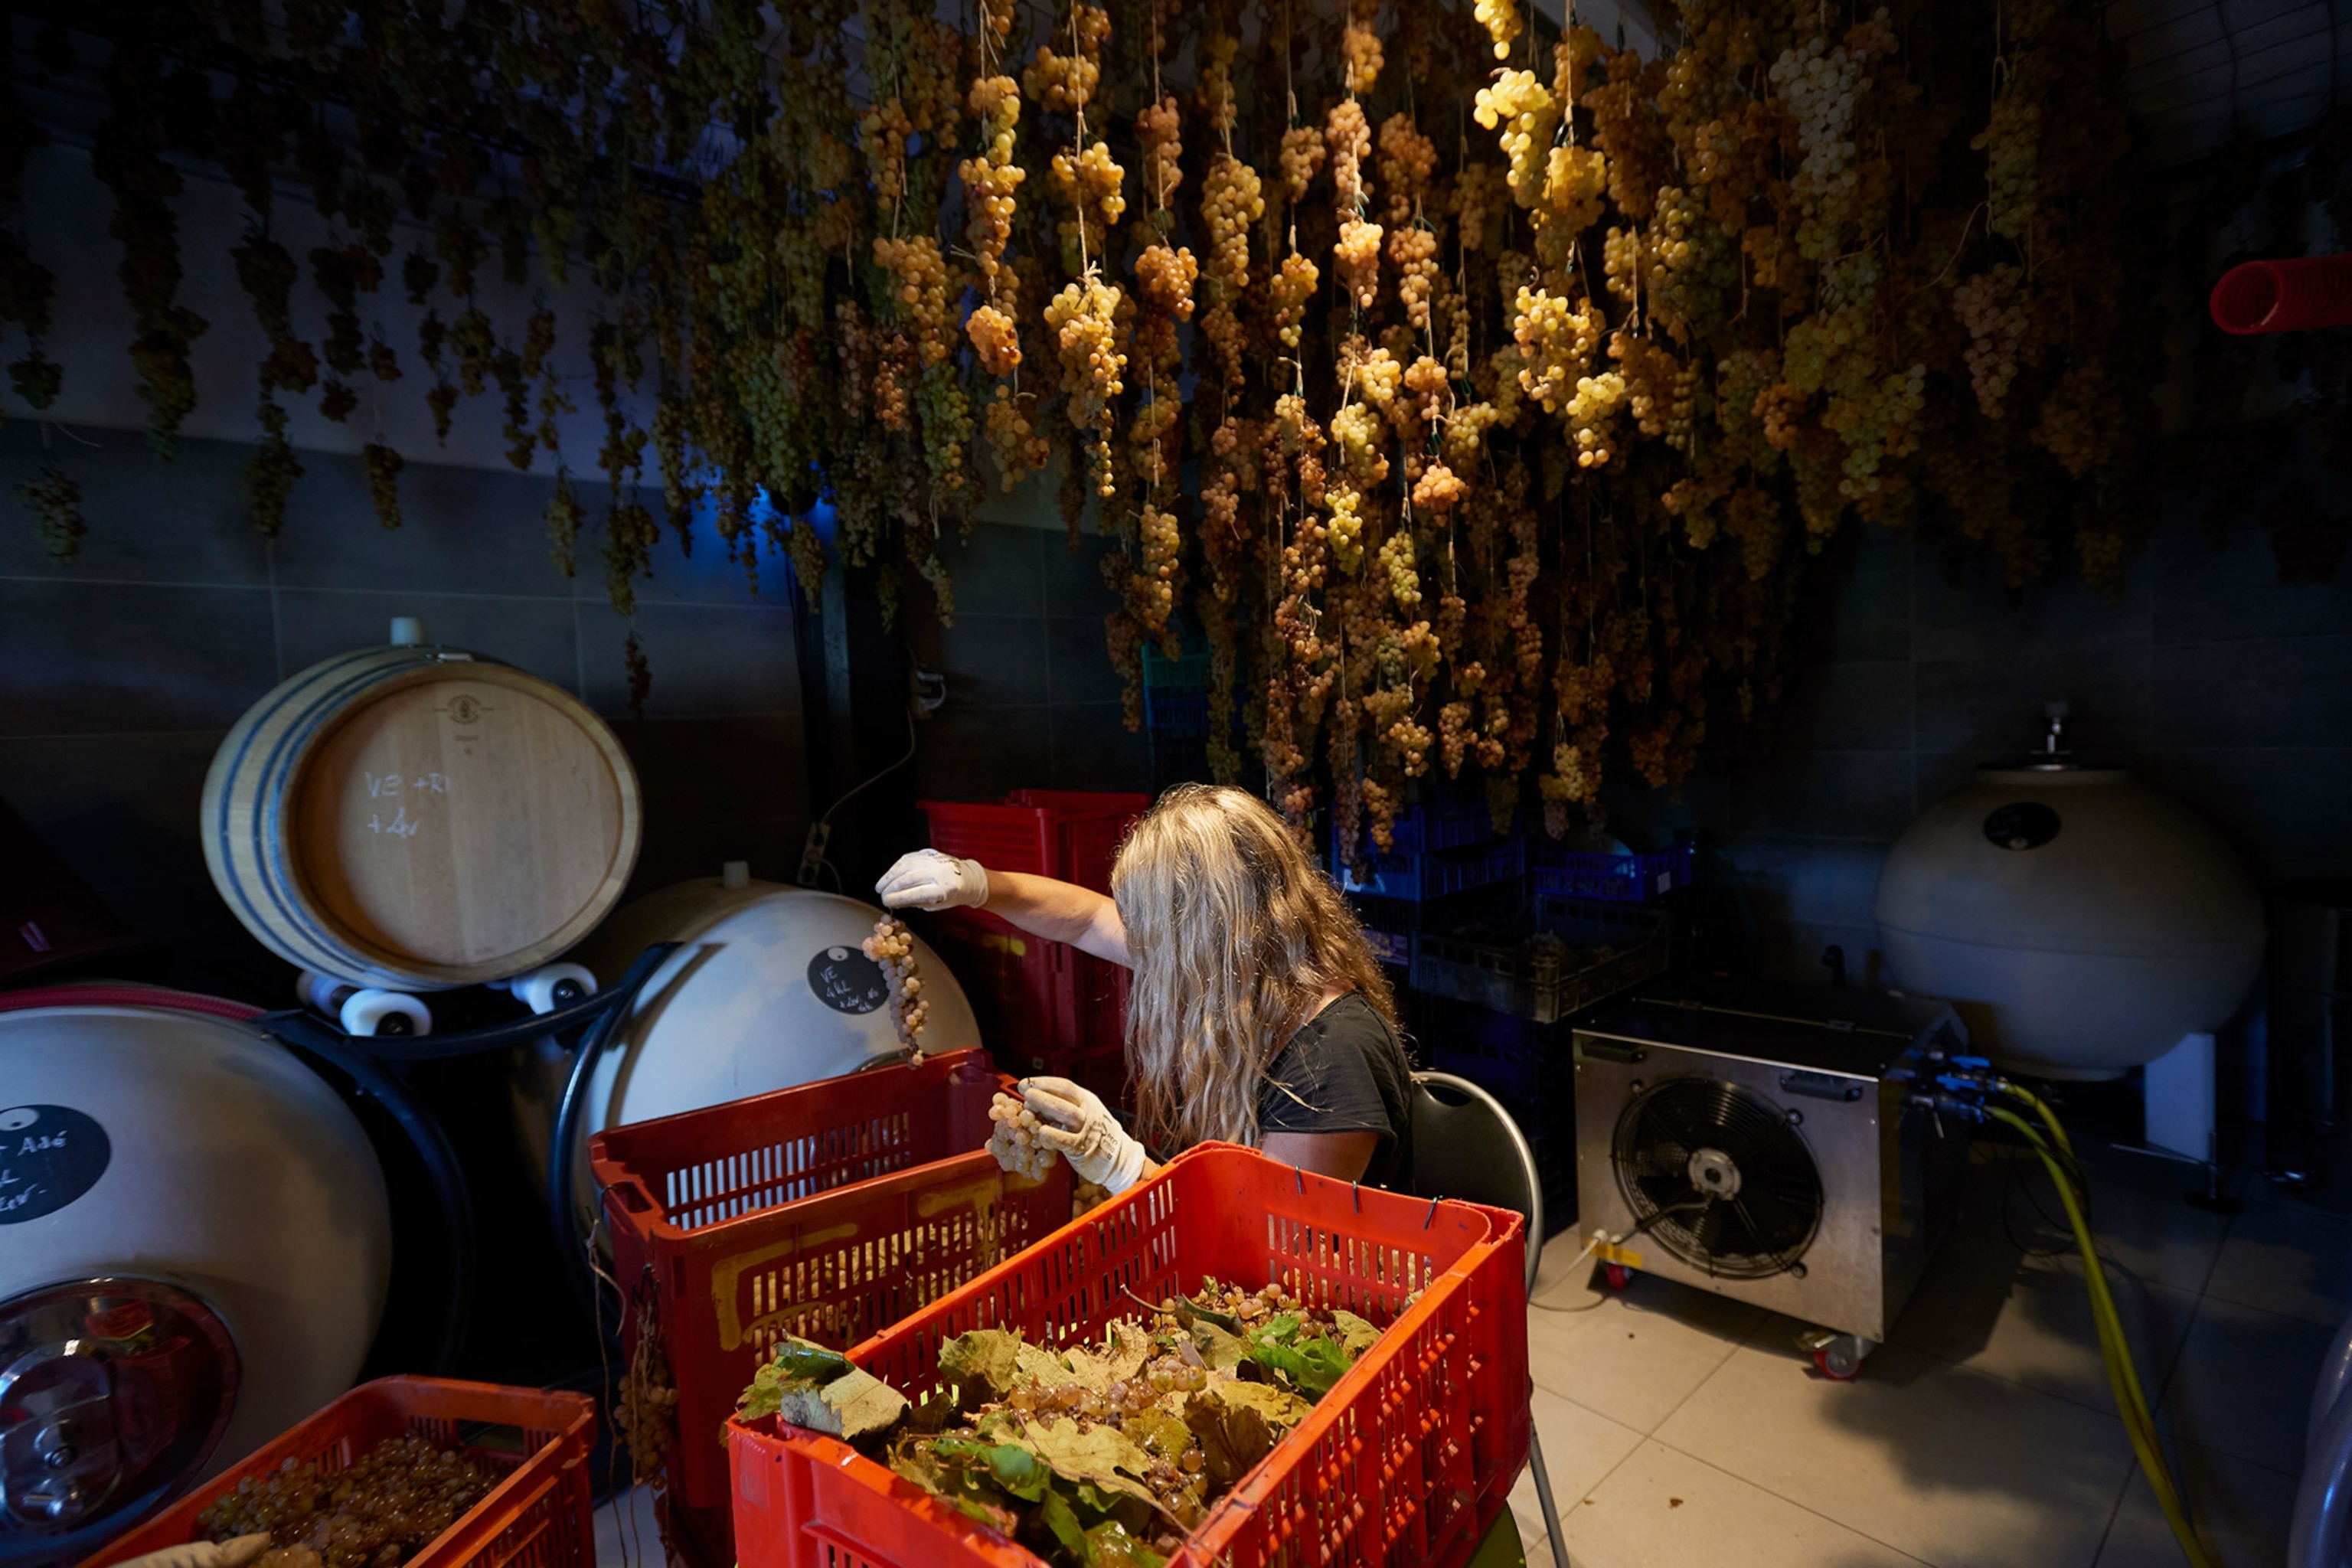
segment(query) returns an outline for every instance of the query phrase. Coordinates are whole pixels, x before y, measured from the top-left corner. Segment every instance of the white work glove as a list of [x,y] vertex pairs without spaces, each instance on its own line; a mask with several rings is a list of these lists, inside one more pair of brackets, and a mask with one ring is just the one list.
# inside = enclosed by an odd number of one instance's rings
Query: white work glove
[[150,1552],[124,1562],[120,1568],[244,1568],[270,1548],[271,1537],[264,1532],[236,1537],[224,1542],[198,1542]]
[[929,847],[901,856],[875,885],[887,909],[916,908],[933,910],[985,905],[989,890],[986,872],[979,862],[950,856]]
[[1146,1160],[1145,1147],[1122,1128],[1116,1117],[1095,1093],[1064,1078],[1045,1076],[1023,1079],[1018,1086],[1029,1109],[1041,1120],[1037,1135],[1060,1152],[1078,1176],[1115,1194],[1131,1185],[1139,1176]]

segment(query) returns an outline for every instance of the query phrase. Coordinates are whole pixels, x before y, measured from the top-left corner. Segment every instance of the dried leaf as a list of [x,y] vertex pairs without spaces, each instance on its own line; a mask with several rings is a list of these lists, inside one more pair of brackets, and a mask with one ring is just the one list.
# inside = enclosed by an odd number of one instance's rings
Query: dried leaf
[[1105,1425],[1082,1428],[1076,1421],[1063,1416],[1047,1422],[1030,1421],[1022,1428],[1022,1437],[1055,1473],[1073,1481],[1085,1481],[1153,1501],[1153,1496],[1141,1479],[1150,1469],[1150,1457],[1118,1429]]
[[1368,1321],[1343,1310],[1337,1310],[1332,1313],[1339,1333],[1339,1342],[1352,1362],[1361,1356],[1381,1336],[1381,1331]]
[[1202,1448],[1207,1472],[1217,1488],[1230,1488],[1251,1470],[1274,1447],[1278,1437],[1262,1413],[1250,1403],[1228,1403],[1222,1395],[1224,1392],[1194,1394],[1185,1402],[1184,1419]]

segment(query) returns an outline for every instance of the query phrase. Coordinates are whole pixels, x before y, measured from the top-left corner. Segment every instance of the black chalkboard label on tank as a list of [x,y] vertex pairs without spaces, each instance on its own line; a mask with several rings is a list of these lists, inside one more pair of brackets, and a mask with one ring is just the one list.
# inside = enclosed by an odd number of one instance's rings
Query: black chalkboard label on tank
[[2046,845],[2058,836],[2062,820],[2053,808],[2036,802],[2013,802],[1990,811],[1984,822],[1985,837],[1993,844],[2007,850],[2027,850]]
[[834,946],[820,950],[808,965],[807,975],[812,989],[820,1000],[835,1011],[856,1015],[869,1014],[885,1005],[888,999],[888,986],[880,966],[854,946]]
[[77,1201],[98,1183],[110,1162],[110,1144],[100,1122],[78,1110],[55,1105],[29,1104],[0,1110],[0,1226],[42,1218]]

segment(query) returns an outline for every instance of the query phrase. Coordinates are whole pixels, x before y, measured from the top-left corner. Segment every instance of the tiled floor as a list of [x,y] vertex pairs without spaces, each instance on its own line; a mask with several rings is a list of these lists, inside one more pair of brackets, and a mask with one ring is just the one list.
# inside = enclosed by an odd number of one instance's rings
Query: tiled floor
[[[1571,1568],[2172,1568],[2183,1560],[2137,1468],[2107,1391],[2080,1268],[2056,1215],[2055,1200],[2041,1179],[1981,1147],[1964,1215],[1891,1336],[1852,1384],[1824,1381],[1796,1345],[1797,1321],[1649,1277],[1615,1296],[1569,1265],[1581,1243],[1564,1234],[1549,1247],[1528,1329],[1535,1409]],[[2283,1559],[2310,1390],[2328,1336],[2352,1306],[2352,1220],[2284,1198],[2259,1180],[2243,1184],[2244,1212],[2222,1217],[2184,1205],[2182,1167],[2095,1152],[2084,1161],[2114,1289],[2184,1495],[2221,1568],[2263,1568]],[[661,1558],[651,1519],[626,1499],[598,1510],[598,1562],[604,1568],[648,1568]],[[1511,1496],[1531,1568],[1554,1563],[1530,1478]]]
[[[2153,1568],[2183,1561],[2137,1468],[2108,1393],[2078,1261],[2065,1239],[2054,1198],[2039,1175],[1980,1149],[1964,1215],[1893,1332],[1853,1384],[1823,1380],[1795,1344],[1799,1322],[1649,1277],[1615,1296],[1570,1265],[1581,1243],[1564,1234],[1549,1247],[1528,1329],[1537,1417],[1572,1568],[1664,1568],[1714,1562],[1801,1568],[1925,1563],[1939,1568]],[[2239,1215],[2215,1215],[2181,1203],[2183,1167],[2095,1153],[2085,1163],[2111,1282],[2189,1507],[2223,1568],[2256,1568],[2283,1559],[2311,1386],[2330,1332],[2352,1307],[2352,1218],[2314,1210],[2252,1181]],[[1554,1561],[1530,1479],[1512,1497],[1531,1565]]]

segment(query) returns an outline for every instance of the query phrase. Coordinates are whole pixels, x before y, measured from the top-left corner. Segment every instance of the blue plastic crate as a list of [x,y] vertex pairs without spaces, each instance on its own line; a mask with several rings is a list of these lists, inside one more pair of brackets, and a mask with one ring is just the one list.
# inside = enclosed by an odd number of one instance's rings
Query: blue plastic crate
[[1471,1003],[1497,1013],[1549,1026],[1665,972],[1671,962],[1671,931],[1666,910],[1537,894],[1527,908],[1507,919],[1485,918],[1468,925],[1443,931],[1423,928],[1415,938],[1412,984],[1425,994]]
[[1440,797],[1405,808],[1393,819],[1392,854],[1413,855],[1471,846],[1496,839],[1485,799]]
[[1422,902],[1517,879],[1525,871],[1525,844],[1517,837],[1489,844],[1418,854],[1373,855],[1370,879],[1358,879],[1335,845],[1330,872],[1344,892]]
[[1647,903],[1692,884],[1694,855],[1690,840],[1681,840],[1660,854],[1622,856],[1570,851],[1541,842],[1530,846],[1528,858],[1531,885],[1537,892],[1613,902]]
[[1171,738],[1205,738],[1209,731],[1209,699],[1205,693],[1160,691],[1146,687],[1144,697],[1146,727],[1156,735]]
[[1375,954],[1382,963],[1402,970],[1409,970],[1420,919],[1420,906],[1411,901],[1369,896],[1356,896],[1349,900]]

